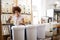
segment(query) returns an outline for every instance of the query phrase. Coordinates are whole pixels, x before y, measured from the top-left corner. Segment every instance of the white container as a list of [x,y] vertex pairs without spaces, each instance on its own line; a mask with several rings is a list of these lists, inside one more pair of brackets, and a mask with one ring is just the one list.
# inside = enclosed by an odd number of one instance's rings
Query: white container
[[27,35],[27,40],[37,40],[37,28],[35,26],[31,25],[26,25],[26,29]]
[[40,24],[42,25],[36,25],[37,27],[37,38],[40,39],[40,38],[43,39],[45,38],[45,24]]
[[25,38],[24,32],[25,28],[25,26],[21,25],[19,26],[12,26],[12,32],[13,40],[24,40]]

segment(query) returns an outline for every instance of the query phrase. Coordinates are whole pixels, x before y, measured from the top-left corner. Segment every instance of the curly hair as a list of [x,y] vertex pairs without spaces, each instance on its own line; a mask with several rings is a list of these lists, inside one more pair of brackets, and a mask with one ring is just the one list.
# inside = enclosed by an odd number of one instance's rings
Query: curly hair
[[21,12],[21,8],[17,6],[15,8],[14,6],[12,10],[13,12],[14,14],[16,10],[17,11],[20,13]]

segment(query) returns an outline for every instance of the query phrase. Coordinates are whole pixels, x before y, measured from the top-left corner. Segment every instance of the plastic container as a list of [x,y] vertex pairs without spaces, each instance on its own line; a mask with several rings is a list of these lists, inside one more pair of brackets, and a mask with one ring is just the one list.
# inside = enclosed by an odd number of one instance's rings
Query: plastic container
[[24,29],[25,31],[25,26],[21,25],[19,26],[12,26],[12,32],[13,40],[24,40],[25,38]]
[[45,24],[40,24],[42,25],[36,25],[37,27],[37,38],[40,39],[45,39]]
[[30,25],[26,25],[26,29],[27,35],[27,40],[37,40],[37,30],[36,26]]

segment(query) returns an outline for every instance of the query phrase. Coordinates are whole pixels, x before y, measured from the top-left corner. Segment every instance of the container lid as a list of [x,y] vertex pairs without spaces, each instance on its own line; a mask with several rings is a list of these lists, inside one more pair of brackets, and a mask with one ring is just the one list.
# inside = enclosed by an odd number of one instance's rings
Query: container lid
[[12,29],[25,29],[25,26],[24,25],[20,25],[18,26],[12,26],[11,30]]

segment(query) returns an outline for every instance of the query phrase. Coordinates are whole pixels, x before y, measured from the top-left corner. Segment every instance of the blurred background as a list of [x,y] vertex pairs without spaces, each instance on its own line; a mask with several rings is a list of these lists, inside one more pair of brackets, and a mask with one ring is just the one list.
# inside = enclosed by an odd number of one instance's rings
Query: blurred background
[[[9,36],[9,30],[11,30],[7,28],[10,28],[8,26],[13,22],[7,23],[8,18],[12,15],[13,15],[12,11],[12,7],[17,6],[18,6],[22,9],[21,13],[23,17],[24,15],[24,22],[26,25],[29,24],[40,24],[53,23],[60,23],[60,0],[1,0],[1,16],[2,28],[2,32],[4,36],[7,35]],[[48,27],[47,31],[48,30],[51,30],[49,29],[53,27]],[[4,37],[5,39],[7,38],[5,37]],[[49,35],[49,34],[48,33],[48,35]]]

